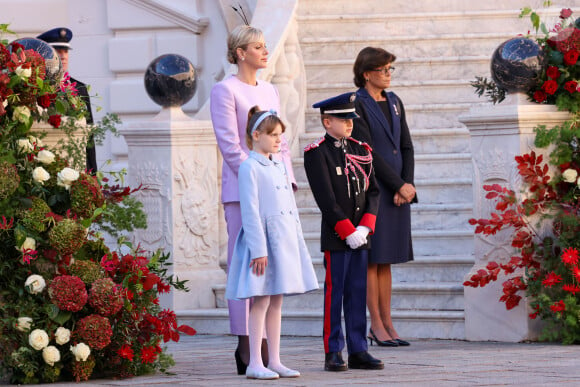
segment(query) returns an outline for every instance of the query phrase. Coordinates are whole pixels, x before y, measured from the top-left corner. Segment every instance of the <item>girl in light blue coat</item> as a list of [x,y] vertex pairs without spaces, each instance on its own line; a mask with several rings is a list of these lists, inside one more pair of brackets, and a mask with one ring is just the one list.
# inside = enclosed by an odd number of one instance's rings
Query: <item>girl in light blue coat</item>
[[[244,299],[253,297],[249,318],[250,360],[245,376],[255,379],[276,379],[280,377],[297,377],[301,374],[282,365],[280,358],[281,311],[283,295],[301,294],[318,288],[318,283],[303,236],[291,183],[284,164],[271,157],[273,153],[279,152],[285,127],[274,111],[261,111],[255,106],[249,111],[246,140],[251,151],[249,157],[241,165],[238,174],[242,227],[237,239],[229,271],[226,295],[227,299]],[[267,337],[269,357],[268,368],[263,365],[261,354],[261,342],[265,326]]]

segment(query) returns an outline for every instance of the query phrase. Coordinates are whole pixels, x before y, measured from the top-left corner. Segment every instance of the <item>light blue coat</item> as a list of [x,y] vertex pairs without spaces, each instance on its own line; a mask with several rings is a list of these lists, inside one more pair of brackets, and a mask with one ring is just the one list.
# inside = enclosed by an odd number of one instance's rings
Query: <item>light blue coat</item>
[[[237,238],[229,271],[226,292],[227,299],[243,299],[255,296],[283,294],[287,295],[304,293],[318,288],[318,283],[304,239],[293,192],[284,164],[252,151],[249,157],[241,164],[238,176],[241,212],[242,216],[242,228]],[[268,256],[268,264],[264,275],[256,276],[251,271],[250,265],[251,259]]]

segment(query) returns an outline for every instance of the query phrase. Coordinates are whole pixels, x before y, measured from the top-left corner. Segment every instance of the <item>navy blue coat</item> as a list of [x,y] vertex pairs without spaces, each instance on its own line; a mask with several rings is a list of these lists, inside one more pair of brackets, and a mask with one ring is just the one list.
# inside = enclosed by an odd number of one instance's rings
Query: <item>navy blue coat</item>
[[[402,263],[413,259],[413,253],[411,235],[411,229],[410,204],[405,204],[398,207],[393,202],[395,193],[406,183],[414,184],[414,151],[409,129],[407,125],[403,104],[397,96],[391,92],[385,93],[392,122],[391,126],[379,104],[370,96],[366,89],[359,88],[355,102],[356,111],[360,117],[354,120],[354,126],[352,137],[368,143],[373,148],[373,164],[376,178],[381,192],[379,210],[377,217],[375,233],[372,237],[372,247],[369,259],[370,263]],[[414,202],[418,201],[415,196]]]

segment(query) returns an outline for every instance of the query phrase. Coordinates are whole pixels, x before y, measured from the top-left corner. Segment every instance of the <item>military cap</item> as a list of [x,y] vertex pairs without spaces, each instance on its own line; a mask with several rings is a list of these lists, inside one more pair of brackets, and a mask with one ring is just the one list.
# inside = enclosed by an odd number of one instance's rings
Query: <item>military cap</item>
[[45,32],[37,36],[37,38],[44,41],[53,47],[57,49],[71,49],[70,42],[73,36],[72,32],[70,29],[63,27],[58,27]]
[[311,107],[316,108],[320,108],[320,113],[329,115],[344,119],[351,119],[360,117],[355,111],[355,107],[354,102],[356,98],[356,94],[352,92],[348,92],[316,103]]

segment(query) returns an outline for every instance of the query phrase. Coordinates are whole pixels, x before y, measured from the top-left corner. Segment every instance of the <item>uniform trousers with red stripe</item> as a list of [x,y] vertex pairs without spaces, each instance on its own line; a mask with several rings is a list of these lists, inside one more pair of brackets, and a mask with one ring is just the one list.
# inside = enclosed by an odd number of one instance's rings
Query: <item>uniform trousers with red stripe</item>
[[323,336],[325,353],[334,352],[341,352],[345,344],[345,336],[342,329],[341,320],[341,313],[344,307],[345,330],[348,354],[367,351],[366,330],[366,295],[368,250],[353,250],[349,249],[345,251],[324,251],[324,265],[326,270],[324,292],[324,317]]

